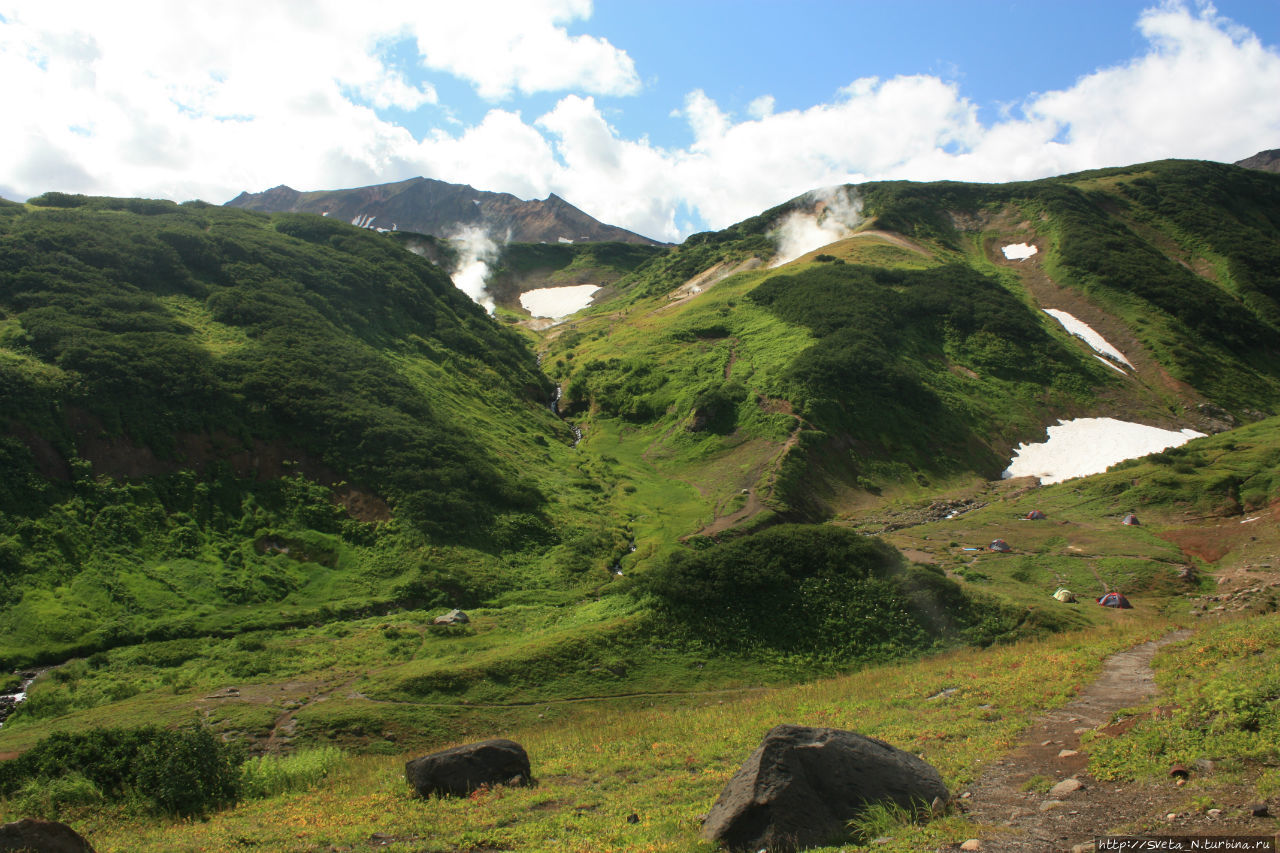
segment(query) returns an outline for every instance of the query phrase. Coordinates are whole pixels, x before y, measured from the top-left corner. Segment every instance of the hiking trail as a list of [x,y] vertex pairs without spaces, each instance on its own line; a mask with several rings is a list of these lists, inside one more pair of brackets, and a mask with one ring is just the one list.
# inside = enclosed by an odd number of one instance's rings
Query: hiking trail
[[[982,853],[1049,853],[1053,851],[1092,850],[1093,838],[1158,818],[1163,825],[1160,834],[1205,834],[1205,828],[1188,825],[1194,818],[1185,814],[1171,822],[1166,817],[1185,803],[1186,794],[1170,782],[1149,786],[1096,781],[1087,772],[1088,753],[1081,748],[1080,735],[1094,729],[1117,735],[1130,726],[1129,721],[1110,725],[1113,712],[1141,704],[1158,692],[1150,662],[1159,648],[1191,635],[1185,629],[1109,656],[1099,677],[1070,703],[1045,715],[1025,735],[1021,746],[989,766],[978,779],[964,789],[958,802],[971,820],[985,826],[979,837]],[[1039,777],[1057,784],[1073,778],[1083,786],[1066,793],[1044,793],[1042,784],[1026,791],[1028,781]]]

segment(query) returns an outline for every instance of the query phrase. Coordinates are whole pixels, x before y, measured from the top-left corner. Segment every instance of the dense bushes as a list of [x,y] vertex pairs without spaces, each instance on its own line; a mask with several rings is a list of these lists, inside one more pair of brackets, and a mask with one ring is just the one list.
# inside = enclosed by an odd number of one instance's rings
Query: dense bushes
[[[34,433],[71,456],[69,410],[87,411],[95,429],[171,460],[177,434],[220,432],[243,439],[284,440],[352,481],[369,484],[396,504],[401,518],[432,536],[457,539],[472,537],[499,512],[536,509],[542,497],[514,472],[499,470],[491,453],[466,435],[410,381],[390,354],[417,340],[431,358],[449,361],[449,369],[489,386],[505,386],[514,398],[545,399],[547,389],[527,348],[516,335],[495,325],[434,266],[379,235],[313,216],[284,213],[273,218],[239,211],[144,200],[106,199],[51,193],[34,201],[38,209],[0,221],[0,315],[5,350],[21,357],[0,359],[0,432]],[[0,454],[4,482],[25,481],[36,463],[21,451]]]
[[677,552],[637,582],[639,589],[654,596],[662,610],[689,635],[721,649],[763,649],[831,661],[881,659],[926,649],[953,637],[986,643],[1015,629],[1019,620],[1012,612],[993,603],[975,604],[957,585],[932,571],[908,565],[897,551],[881,541],[833,526],[782,525],[702,550]]
[[173,731],[153,726],[133,729],[93,729],[77,733],[54,733],[17,758],[0,764],[0,796],[31,794],[51,785],[65,789],[65,796],[81,802],[102,798],[112,802],[136,796],[158,812],[178,816],[198,816],[235,803],[240,798],[242,756],[238,748],[222,742],[210,729],[193,724]]

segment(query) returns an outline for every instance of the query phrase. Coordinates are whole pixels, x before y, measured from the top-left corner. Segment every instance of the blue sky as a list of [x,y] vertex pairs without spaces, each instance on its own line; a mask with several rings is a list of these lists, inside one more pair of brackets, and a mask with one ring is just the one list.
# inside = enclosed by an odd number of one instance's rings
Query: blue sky
[[1015,180],[1171,156],[1234,160],[1280,144],[1280,1],[1220,0],[1216,3],[1073,0],[1069,2],[818,2],[546,0],[386,0],[358,6],[338,0],[238,0],[202,5],[136,0],[123,4],[0,0],[0,110],[9,129],[0,138],[0,196],[20,199],[48,190],[220,201],[283,183],[303,190],[355,186],[424,175],[531,198],[554,192],[603,220],[668,240],[731,223],[816,186],[876,179]]

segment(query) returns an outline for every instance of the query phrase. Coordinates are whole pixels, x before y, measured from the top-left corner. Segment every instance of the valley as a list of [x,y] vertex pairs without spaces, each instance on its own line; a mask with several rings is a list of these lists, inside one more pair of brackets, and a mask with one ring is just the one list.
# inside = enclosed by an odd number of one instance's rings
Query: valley
[[[0,208],[0,662],[5,672],[47,667],[0,730],[0,810],[8,820],[36,811],[78,825],[99,849],[696,850],[699,817],[764,731],[779,721],[853,728],[923,754],[959,793],[1039,720],[1091,684],[1107,655],[1184,630],[1153,662],[1161,696],[1097,721],[1081,739],[1088,774],[1116,785],[1159,785],[1170,765],[1210,757],[1221,767],[1160,802],[1190,815],[1219,794],[1277,802],[1275,679],[1280,652],[1280,177],[1207,162],[1165,161],[1012,185],[881,183],[843,189],[856,206],[817,192],[675,247],[604,243],[510,243],[491,264],[491,315],[451,285],[447,257],[404,251],[413,239],[312,215],[53,194]],[[19,776],[20,758],[51,738],[106,728],[194,724],[267,761],[316,755],[316,777],[180,824],[135,799],[111,799],[85,774]],[[1003,475],[1020,445],[1044,441],[1046,427],[1089,417],[1166,429],[1186,442],[1051,485]],[[541,785],[427,803],[409,797],[402,760],[449,744],[501,735],[523,742]],[[961,808],[927,824],[858,829],[855,838],[884,850],[947,849],[1001,832]],[[590,287],[590,305],[540,322],[520,299],[530,291]],[[775,267],[783,223],[833,236]],[[1108,360],[1060,319],[1064,312],[1121,354]],[[1093,600],[1122,591],[1135,609],[1114,612]],[[432,624],[453,607],[467,611],[467,625]],[[1001,250],[1021,243],[1038,249],[1020,260]]]

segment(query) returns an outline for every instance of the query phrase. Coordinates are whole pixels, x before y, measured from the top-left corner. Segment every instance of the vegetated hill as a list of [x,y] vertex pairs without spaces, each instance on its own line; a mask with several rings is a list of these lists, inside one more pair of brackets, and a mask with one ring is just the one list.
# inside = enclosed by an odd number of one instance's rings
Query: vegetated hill
[[1262,151],[1248,158],[1238,161],[1234,165],[1246,168],[1270,172],[1280,172],[1280,149],[1272,149]]
[[[964,643],[985,643],[1108,618],[1089,608],[1061,609],[1049,596],[1058,577],[1118,585],[1158,603],[1185,590],[1180,545],[1115,524],[1117,512],[1181,506],[1184,481],[1223,514],[1273,501],[1273,421],[1249,425],[1249,448],[1217,444],[1128,472],[1076,502],[1078,482],[1042,490],[1059,527],[1002,556],[960,552],[1008,531],[1017,494],[991,488],[1017,442],[1038,439],[1054,418],[1095,413],[1216,432],[1275,411],[1280,389],[1275,338],[1276,177],[1220,165],[1165,162],[1013,185],[873,183],[856,189],[862,217],[833,227],[842,205],[830,194],[807,196],[667,252],[614,244],[512,246],[498,272],[516,283],[570,281],[584,269],[613,271],[606,299],[546,332],[505,330],[451,287],[436,267],[400,247],[406,239],[307,214],[262,214],[210,206],[56,196],[0,207],[0,331],[6,472],[0,508],[0,656],[11,662],[72,660],[38,682],[0,734],[0,750],[24,749],[52,730],[131,720],[181,723],[195,712],[226,736],[265,749],[331,740],[374,752],[492,734],[491,724],[571,713],[572,700],[768,684]],[[891,534],[915,566],[863,537],[863,519],[975,493],[991,505],[958,528]],[[1053,307],[1082,318],[1124,352],[1132,366],[1105,363],[1040,309]],[[829,227],[833,241],[774,268],[779,229],[789,221]],[[582,441],[551,411],[552,388],[522,340],[534,340]],[[450,606],[466,606],[473,621],[462,629],[430,625]],[[1040,250],[1027,261],[1007,260],[1000,247],[1029,241]]]
[[604,224],[553,194],[542,200],[524,201],[511,194],[475,190],[470,186],[419,177],[399,182],[359,188],[302,192],[283,185],[258,193],[243,192],[225,206],[268,212],[305,212],[325,215],[368,228],[409,231],[450,239],[466,228],[480,228],[498,242],[618,242],[645,245],[663,245],[659,242],[615,226]]
[[463,577],[467,560],[421,549],[446,545],[496,554],[547,547],[558,535],[540,470],[555,452],[568,453],[569,431],[546,408],[550,387],[525,342],[493,321],[432,265],[379,234],[308,214],[261,214],[198,204],[49,194],[22,205],[0,205],[0,649],[0,660],[31,660],[155,637],[242,630],[257,619],[284,622],[312,619],[317,608],[359,610],[394,602],[467,602],[479,588],[499,589],[524,583],[514,569],[474,583]]
[[[832,192],[806,195],[718,233],[698,234],[616,284],[622,296],[587,313],[551,342],[543,364],[564,387],[565,403],[591,436],[628,446],[636,458],[689,481],[716,505],[709,532],[778,513],[793,519],[854,513],[883,494],[928,490],[973,476],[998,477],[1018,442],[1043,440],[1043,428],[1059,418],[1093,414],[1211,433],[1276,411],[1280,396],[1280,178],[1219,163],[1166,161],[1015,184],[876,182],[842,190],[861,205],[860,218],[837,230],[834,212],[855,205],[832,203]],[[775,269],[770,266],[785,227],[798,221],[828,228],[832,242]],[[1126,355],[1129,365],[1103,358],[1041,309],[1063,310],[1088,324]],[[1001,247],[1026,242],[1039,250],[1027,260],[1006,259]]]

